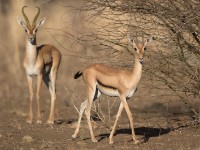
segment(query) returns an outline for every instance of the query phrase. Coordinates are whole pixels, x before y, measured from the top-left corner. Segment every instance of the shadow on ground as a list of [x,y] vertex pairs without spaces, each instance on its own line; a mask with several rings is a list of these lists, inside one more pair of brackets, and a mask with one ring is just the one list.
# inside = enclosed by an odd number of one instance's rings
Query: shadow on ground
[[54,121],[55,126],[56,125],[67,124],[73,124],[71,123],[78,121],[75,119],[58,119]]
[[[138,127],[140,128],[135,128],[135,134],[138,135],[143,135],[143,137],[137,140],[140,140],[141,143],[145,143],[146,142],[152,137],[156,137],[166,134],[167,134],[172,130],[169,128],[159,128],[143,127]],[[120,130],[116,130],[116,132],[114,136],[118,135],[119,134],[130,134],[130,135],[132,134],[131,129],[118,129]],[[102,134],[98,136],[100,137],[99,141],[100,141],[104,139],[109,137],[110,134]]]

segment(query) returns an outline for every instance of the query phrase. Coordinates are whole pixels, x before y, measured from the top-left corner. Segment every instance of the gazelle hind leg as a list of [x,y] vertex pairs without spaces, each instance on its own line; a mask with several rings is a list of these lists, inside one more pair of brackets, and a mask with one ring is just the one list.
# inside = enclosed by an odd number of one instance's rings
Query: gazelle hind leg
[[[86,107],[87,107],[88,100],[85,100],[85,101],[81,103],[79,115],[77,126],[75,131],[73,135],[72,134],[72,139],[75,139],[77,137],[78,133],[79,133],[81,120]],[[95,95],[93,100],[94,100],[98,99],[96,98],[99,97],[101,94],[97,88],[96,89]]]
[[91,121],[90,116],[91,118],[91,110],[92,104],[95,94],[96,87],[94,86],[90,87],[92,86],[88,86],[87,89],[88,98],[88,102],[86,108],[85,113],[87,120],[91,136],[92,141],[94,142],[98,142],[95,137],[94,134],[92,127]]
[[[51,76],[51,71],[52,65],[48,65],[44,67],[46,68],[43,69],[43,80],[49,91],[51,98],[52,100],[52,83],[51,79],[52,81]],[[47,123],[53,123],[53,122],[48,120]]]
[[75,131],[73,135],[72,134],[72,139],[75,139],[76,138],[78,134],[80,129],[80,125],[83,114],[87,105],[88,100],[85,100],[85,101],[81,103],[79,115],[77,126]]
[[52,68],[50,72],[50,84],[49,88],[51,96],[51,102],[50,113],[49,118],[47,122],[47,123],[52,124],[54,124],[54,109],[56,97],[56,89],[55,84],[56,80],[57,70],[56,68]]
[[50,87],[51,92],[50,90],[51,98],[51,104],[49,118],[47,122],[47,123],[52,124],[54,123],[54,110],[56,98],[56,83],[57,73],[61,60],[61,53],[56,50],[54,51],[53,49],[52,54],[52,58],[53,60],[49,76],[50,80],[50,83],[51,87],[50,85],[51,89]]

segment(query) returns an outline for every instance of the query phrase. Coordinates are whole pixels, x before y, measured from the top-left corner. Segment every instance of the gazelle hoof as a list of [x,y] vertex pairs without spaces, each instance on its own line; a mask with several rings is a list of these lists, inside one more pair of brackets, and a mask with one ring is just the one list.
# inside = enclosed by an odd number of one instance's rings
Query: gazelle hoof
[[114,142],[110,140],[109,143],[109,144],[113,144]]
[[139,142],[139,140],[135,140],[134,143],[134,144],[138,144]]
[[113,137],[111,135],[109,138],[109,144],[113,144],[114,142],[113,141]]
[[47,124],[54,124],[54,121],[50,120],[49,121],[48,119]]
[[91,140],[95,143],[99,142],[95,139],[97,138],[95,138]]
[[42,121],[41,120],[37,120],[36,124],[37,123],[38,124],[42,124]]
[[73,133],[72,138],[73,140],[77,138],[78,137],[74,134]]
[[28,119],[25,121],[30,124],[32,124],[32,120]]

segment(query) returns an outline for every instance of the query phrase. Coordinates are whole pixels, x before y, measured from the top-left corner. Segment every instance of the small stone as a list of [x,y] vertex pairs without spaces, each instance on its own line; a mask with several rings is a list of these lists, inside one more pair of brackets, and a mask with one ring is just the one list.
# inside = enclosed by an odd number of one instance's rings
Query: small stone
[[30,143],[33,142],[33,138],[31,136],[27,135],[23,137],[22,141],[26,143]]

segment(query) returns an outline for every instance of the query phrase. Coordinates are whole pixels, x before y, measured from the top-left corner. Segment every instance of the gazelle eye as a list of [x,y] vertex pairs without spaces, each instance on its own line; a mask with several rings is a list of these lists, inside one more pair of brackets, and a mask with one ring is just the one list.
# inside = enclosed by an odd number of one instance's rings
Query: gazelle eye
[[37,30],[36,28],[35,32],[39,31]]
[[135,51],[137,51],[137,48],[134,48]]
[[27,30],[25,28],[25,32],[27,32]]
[[146,47],[144,49],[146,52]]

